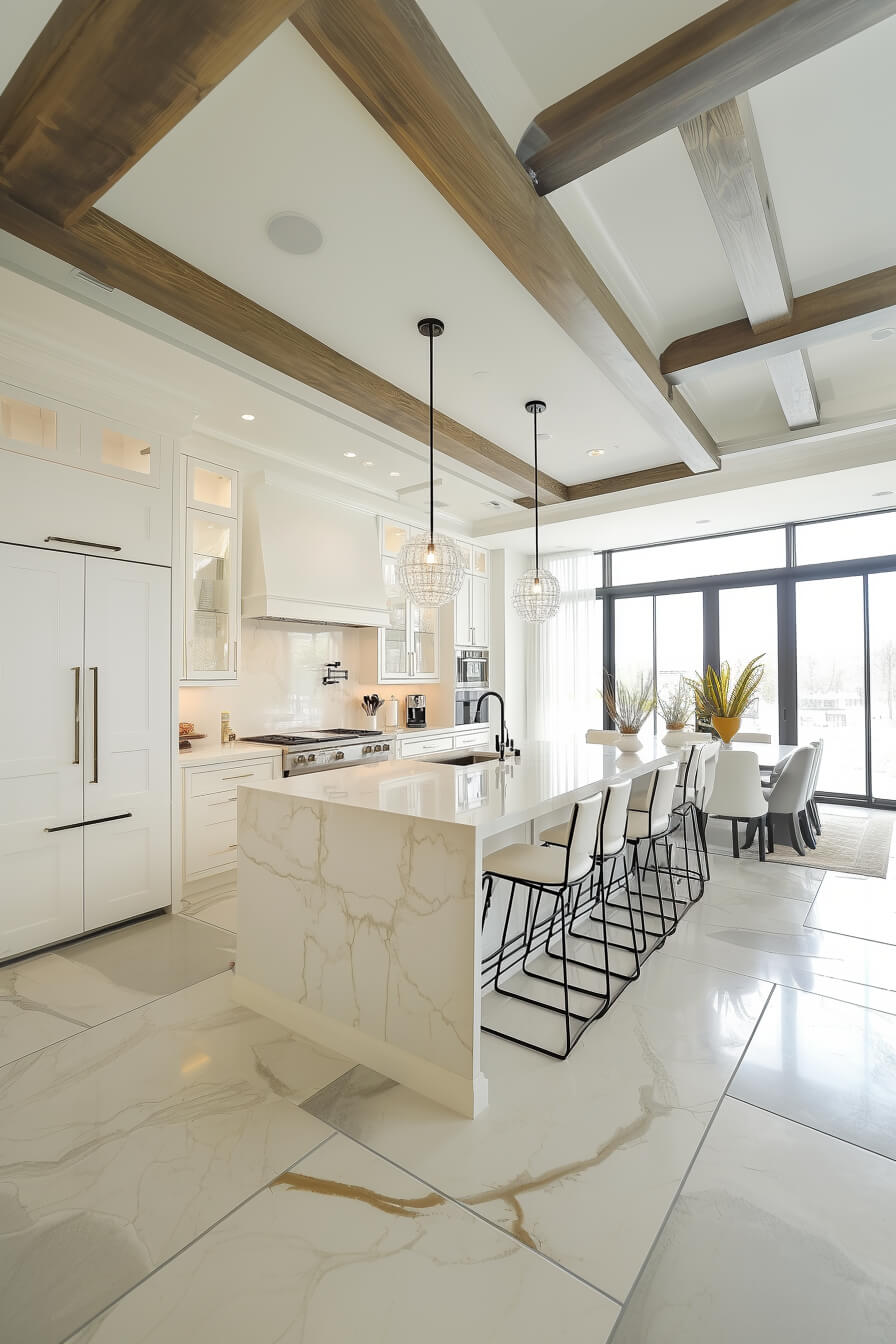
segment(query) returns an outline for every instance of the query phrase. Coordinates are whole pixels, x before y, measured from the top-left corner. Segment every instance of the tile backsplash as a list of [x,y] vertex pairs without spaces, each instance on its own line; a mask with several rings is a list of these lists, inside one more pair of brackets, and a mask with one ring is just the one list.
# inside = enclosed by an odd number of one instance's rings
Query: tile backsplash
[[[326,626],[319,628],[243,619],[239,654],[240,672],[237,684],[181,687],[179,694],[179,720],[193,722],[197,732],[206,733],[213,742],[219,738],[221,711],[230,711],[231,729],[238,737],[278,732],[294,726],[363,728],[369,725],[360,705],[362,695],[377,690],[387,701],[393,693],[399,700],[399,723],[403,723],[405,694],[422,689],[427,694],[429,722],[438,727],[453,722],[453,688],[436,684],[424,687],[390,685],[381,688],[363,675],[376,667],[375,632]],[[321,684],[327,662],[338,662],[349,669],[349,680],[329,687]],[[385,727],[385,711],[380,711],[379,727]]]

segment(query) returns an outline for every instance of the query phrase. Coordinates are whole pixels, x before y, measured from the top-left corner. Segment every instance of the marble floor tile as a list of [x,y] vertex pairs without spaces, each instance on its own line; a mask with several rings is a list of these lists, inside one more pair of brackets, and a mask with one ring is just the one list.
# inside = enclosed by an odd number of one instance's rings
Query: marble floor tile
[[794,896],[784,897],[727,885],[720,880],[714,880],[706,884],[703,897],[688,913],[688,919],[708,918],[716,920],[724,917],[734,925],[761,929],[765,927],[803,929],[812,901]]
[[292,1037],[286,1030],[232,1003],[226,973],[149,1004],[0,1069],[0,1297],[4,1319],[3,1344],[56,1344],[326,1137],[330,1130],[296,1105],[343,1072],[347,1064]]
[[710,853],[711,880],[718,880],[727,885],[765,893],[774,896],[796,896],[802,899],[813,899],[826,875],[826,870],[795,864],[778,864],[761,863],[749,853],[739,859],[734,859],[729,855]]
[[896,881],[833,872],[827,874],[815,898],[806,922],[808,926],[827,931],[878,941],[896,944]]
[[771,990],[750,979],[656,955],[605,1018],[594,1024],[564,1063],[489,1036],[482,1036],[483,1068],[489,1079],[490,1105],[473,1124],[365,1068],[355,1069],[305,1104],[312,1114],[386,1155],[620,1301],[628,1291]]
[[724,1100],[672,1212],[612,1336],[613,1344],[789,1344],[799,1340],[820,1344],[881,1344],[892,1339],[896,1317],[896,1250],[892,1212],[896,1199],[896,1163],[732,1099]]
[[184,893],[180,913],[230,931],[237,934],[237,895],[235,882],[231,881],[196,893]]
[[604,1344],[617,1313],[617,1305],[368,1150],[337,1134],[323,1144],[78,1334],[72,1344],[189,1344],[213,1340],[218,1344],[410,1344],[416,1341],[444,1344],[465,1340],[512,1344],[579,1343]]
[[730,1087],[730,1095],[896,1160],[896,1017],[823,997],[777,987]]
[[144,995],[148,998],[171,994],[226,970],[235,956],[235,940],[229,932],[178,915],[162,914],[97,935],[62,948],[59,954],[71,963],[93,970],[112,983]]

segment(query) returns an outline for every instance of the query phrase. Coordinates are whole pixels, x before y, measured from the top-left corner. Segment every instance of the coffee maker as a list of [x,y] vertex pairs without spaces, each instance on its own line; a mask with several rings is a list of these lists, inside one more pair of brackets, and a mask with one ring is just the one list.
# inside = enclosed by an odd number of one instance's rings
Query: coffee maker
[[408,728],[426,728],[426,696],[422,694],[414,694],[406,696],[406,724]]

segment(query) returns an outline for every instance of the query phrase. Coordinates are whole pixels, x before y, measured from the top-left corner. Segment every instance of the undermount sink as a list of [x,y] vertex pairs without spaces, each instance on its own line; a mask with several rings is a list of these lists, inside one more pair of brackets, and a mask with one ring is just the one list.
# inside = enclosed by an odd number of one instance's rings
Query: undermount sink
[[427,762],[450,764],[456,766],[468,766],[482,764],[487,764],[500,759],[499,752],[475,751],[449,751],[428,756],[424,758]]

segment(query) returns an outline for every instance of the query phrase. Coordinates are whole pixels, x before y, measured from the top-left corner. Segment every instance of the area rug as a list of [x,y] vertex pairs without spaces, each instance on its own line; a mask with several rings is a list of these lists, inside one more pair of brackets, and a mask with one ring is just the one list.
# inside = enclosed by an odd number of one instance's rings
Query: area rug
[[887,873],[894,821],[890,815],[878,812],[868,816],[856,815],[830,807],[822,811],[823,832],[816,839],[816,850],[807,849],[804,858],[782,841],[773,854],[767,855],[767,861],[811,867],[879,878],[885,877]]

